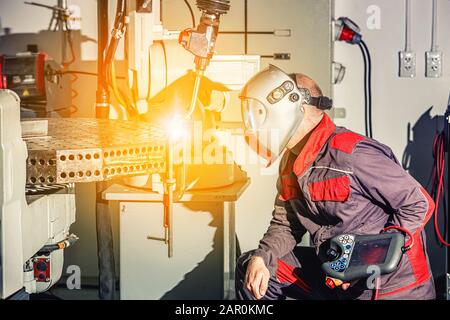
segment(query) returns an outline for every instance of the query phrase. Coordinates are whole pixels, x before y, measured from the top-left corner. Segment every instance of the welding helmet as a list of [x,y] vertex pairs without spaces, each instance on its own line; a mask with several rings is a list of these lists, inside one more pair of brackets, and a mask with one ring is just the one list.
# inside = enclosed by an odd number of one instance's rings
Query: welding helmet
[[242,115],[246,131],[246,139],[251,148],[268,161],[270,165],[279,157],[302,122],[304,114],[301,106],[305,104],[315,106],[323,110],[332,108],[332,101],[326,97],[321,97],[317,98],[313,97],[308,89],[298,87],[296,81],[296,75],[288,75],[280,69],[270,64],[270,66],[253,77],[244,87],[240,94],[240,98],[242,102]]

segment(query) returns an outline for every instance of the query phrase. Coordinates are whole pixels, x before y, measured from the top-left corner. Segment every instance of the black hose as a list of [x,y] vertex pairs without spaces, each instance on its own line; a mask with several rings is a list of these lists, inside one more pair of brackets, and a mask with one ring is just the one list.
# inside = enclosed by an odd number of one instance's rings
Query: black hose
[[369,137],[373,139],[373,129],[372,124],[373,126],[372,113],[372,61],[371,57],[370,52],[365,42],[362,39],[361,43],[365,51],[367,56],[368,66],[368,76],[367,80],[368,92],[368,114],[369,120],[368,118],[369,128]]
[[[127,4],[126,0],[118,0],[117,4],[116,15],[114,25],[114,30],[117,32],[123,32],[125,25],[126,10]],[[113,36],[109,45],[105,59],[105,70],[108,70],[110,65],[112,62],[116,53],[119,42],[119,38],[113,35]]]
[[245,43],[244,50],[246,56],[248,53],[248,34],[249,36],[248,29],[248,0],[245,0],[244,5],[244,41]]
[[371,81],[372,75],[372,69],[371,65],[372,65],[370,53],[364,41],[361,41],[358,45],[361,51],[363,57],[364,67],[364,88],[365,110],[365,133],[369,138],[373,138],[372,119],[372,85]]
[[55,251],[67,248],[72,245],[76,242],[78,241],[78,237],[74,235],[71,235],[64,240],[55,244],[46,245],[42,248],[41,248],[37,254],[38,255],[36,256],[47,255]]
[[109,92],[107,83],[106,78],[106,71],[104,63],[105,54],[108,44],[108,0],[98,0],[97,3],[98,45],[97,68],[98,77],[97,81],[96,104],[96,117],[101,118],[108,118],[109,112]]
[[362,56],[363,56],[364,68],[364,108],[365,128],[365,134],[368,138],[369,137],[369,133],[368,114],[368,100],[367,79],[368,69],[367,62],[367,58],[364,49],[361,44],[357,44],[361,50]]
[[113,37],[110,42],[107,53],[105,59],[105,75],[107,75],[110,68],[111,64],[113,61],[119,44],[119,40],[117,38]]
[[[109,210],[109,203],[102,198],[102,193],[108,186],[107,182],[96,182],[96,222],[97,244],[97,249],[99,276],[99,298],[102,300],[114,300],[115,296],[115,282],[116,278],[114,253],[113,248],[113,238],[111,224],[111,216]],[[107,82],[107,66],[105,63],[105,52],[108,45],[108,0],[97,0],[98,20],[98,82],[96,112],[96,118],[109,119],[109,105],[110,101],[109,90]]]

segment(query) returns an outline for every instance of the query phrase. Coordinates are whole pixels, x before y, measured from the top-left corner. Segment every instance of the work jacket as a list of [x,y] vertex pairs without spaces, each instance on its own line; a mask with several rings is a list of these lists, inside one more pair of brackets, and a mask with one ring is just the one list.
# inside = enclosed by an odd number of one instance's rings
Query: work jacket
[[[379,298],[391,299],[433,299],[435,295],[434,286],[427,255],[424,227],[434,211],[434,202],[421,185],[402,168],[390,148],[374,140],[357,134],[342,127],[337,127],[326,114],[321,122],[312,133],[305,146],[299,155],[295,155],[291,152],[286,152],[280,164],[280,173],[277,185],[278,191],[273,217],[268,230],[254,254],[263,258],[271,273],[275,276],[279,259],[291,252],[298,244],[306,232],[310,233],[312,243],[320,257],[328,239],[346,233],[363,235],[368,234],[378,234],[389,226],[397,226],[407,229],[414,237],[414,246],[403,255],[398,268],[395,272],[381,277],[380,282]],[[353,298],[367,298],[374,292],[366,286],[366,281],[359,281],[355,288],[358,296]]]

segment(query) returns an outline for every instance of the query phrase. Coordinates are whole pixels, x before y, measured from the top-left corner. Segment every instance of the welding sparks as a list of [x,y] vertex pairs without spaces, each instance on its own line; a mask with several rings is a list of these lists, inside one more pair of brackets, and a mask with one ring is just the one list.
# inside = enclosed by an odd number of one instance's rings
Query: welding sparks
[[187,133],[185,122],[181,116],[176,115],[169,119],[169,120],[166,124],[165,128],[166,132],[171,139],[175,141],[181,140],[181,139],[186,137]]

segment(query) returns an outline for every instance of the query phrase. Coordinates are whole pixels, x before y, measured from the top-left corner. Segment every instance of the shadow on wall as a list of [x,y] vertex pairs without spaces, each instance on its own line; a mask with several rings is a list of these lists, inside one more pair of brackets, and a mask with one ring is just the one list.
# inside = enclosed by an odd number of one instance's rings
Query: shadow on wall
[[220,292],[221,285],[220,278],[221,280],[220,273],[221,273],[220,262],[222,259],[220,249],[223,229],[221,227],[220,218],[216,215],[212,214],[213,219],[208,226],[216,229],[213,240],[213,246],[212,251],[207,254],[204,259],[192,270],[185,275],[183,280],[179,282],[176,286],[162,296],[160,300],[180,300],[178,299],[194,300],[221,299]]
[[[189,272],[185,274],[184,279],[173,288],[162,296],[160,300],[220,300],[224,298],[222,295],[223,289],[223,278],[224,274],[223,267],[223,231],[223,219],[222,215],[218,215],[210,212],[212,220],[208,226],[217,230],[214,234],[212,249],[198,265]],[[195,204],[184,204],[194,211],[201,211],[202,207]],[[237,255],[240,256],[240,249],[237,241]]]
[[[436,116],[432,117],[430,113],[433,107],[430,107],[417,121],[411,129],[411,124],[408,124],[408,137],[407,146],[404,152],[402,162],[403,167],[424,187],[431,193],[432,189],[432,175],[434,159],[433,156],[433,143],[436,133],[442,131],[444,127],[444,116]],[[430,258],[430,262],[436,286],[437,298],[445,298],[446,290],[447,257],[446,248],[442,246],[437,238],[436,233],[434,229],[433,216],[425,228],[427,237],[427,250]],[[443,236],[447,233],[446,227],[447,223],[444,213],[447,210],[441,202],[439,210],[439,223]]]

